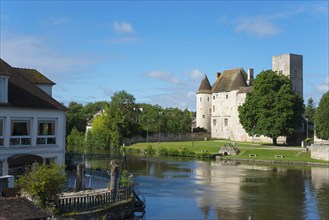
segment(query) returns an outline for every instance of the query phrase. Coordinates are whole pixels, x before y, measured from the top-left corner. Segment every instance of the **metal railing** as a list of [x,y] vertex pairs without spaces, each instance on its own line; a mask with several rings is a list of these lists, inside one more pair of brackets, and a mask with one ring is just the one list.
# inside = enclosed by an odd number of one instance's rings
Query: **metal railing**
[[112,191],[106,192],[108,191],[87,194],[83,195],[76,195],[61,197],[57,200],[56,206],[59,210],[60,213],[65,213],[77,211],[77,212],[86,211],[92,210],[105,207],[130,198],[134,195],[132,191],[129,187],[125,189],[121,189],[117,191]]

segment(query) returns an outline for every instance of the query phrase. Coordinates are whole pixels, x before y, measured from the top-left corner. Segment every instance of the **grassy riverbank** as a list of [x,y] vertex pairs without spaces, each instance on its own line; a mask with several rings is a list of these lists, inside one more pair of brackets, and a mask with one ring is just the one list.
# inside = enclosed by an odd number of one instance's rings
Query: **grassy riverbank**
[[328,162],[312,159],[309,152],[304,148],[296,146],[282,147],[284,146],[274,146],[270,144],[258,143],[233,142],[222,140],[213,140],[209,141],[179,142],[144,143],[139,143],[129,146],[124,147],[125,150],[139,153],[156,155],[161,156],[179,156],[201,158],[209,158],[218,153],[221,146],[226,145],[233,145],[239,148],[241,152],[238,156],[225,156],[224,159],[234,159],[275,161],[295,162],[316,163],[320,163],[329,164]]

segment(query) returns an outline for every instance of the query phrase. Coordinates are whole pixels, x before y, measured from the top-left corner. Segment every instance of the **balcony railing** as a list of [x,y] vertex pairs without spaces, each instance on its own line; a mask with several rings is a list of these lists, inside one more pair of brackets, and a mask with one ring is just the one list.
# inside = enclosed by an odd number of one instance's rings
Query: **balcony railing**
[[29,136],[13,136],[15,137],[11,137],[10,140],[10,145],[13,146],[26,146],[31,145],[31,137]]

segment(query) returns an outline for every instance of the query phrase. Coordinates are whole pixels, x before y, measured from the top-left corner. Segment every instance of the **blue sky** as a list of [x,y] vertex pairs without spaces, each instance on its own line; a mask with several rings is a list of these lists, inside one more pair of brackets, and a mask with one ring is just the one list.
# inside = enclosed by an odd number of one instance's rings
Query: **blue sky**
[[329,87],[328,51],[329,46],[328,21],[328,1],[153,1],[5,1],[1,0],[0,57],[13,66],[37,69],[57,84],[53,88],[53,97],[66,104],[72,100],[84,104],[97,101],[109,101],[112,94],[117,91],[125,90],[134,95],[137,101],[169,107],[188,108],[195,111],[195,94],[204,75],[213,83],[217,72],[222,72],[226,69],[241,67],[245,69],[253,68],[256,74],[263,70],[271,69],[272,56],[288,53],[302,54],[304,59],[304,99],[311,97],[317,102]]

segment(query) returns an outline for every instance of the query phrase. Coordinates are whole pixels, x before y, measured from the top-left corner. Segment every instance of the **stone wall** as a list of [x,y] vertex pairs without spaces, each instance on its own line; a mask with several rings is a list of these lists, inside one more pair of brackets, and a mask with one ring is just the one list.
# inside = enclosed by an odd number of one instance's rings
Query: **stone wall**
[[311,154],[311,158],[316,159],[322,160],[329,161],[329,144],[328,144],[322,143],[324,144],[312,144],[310,148]]

